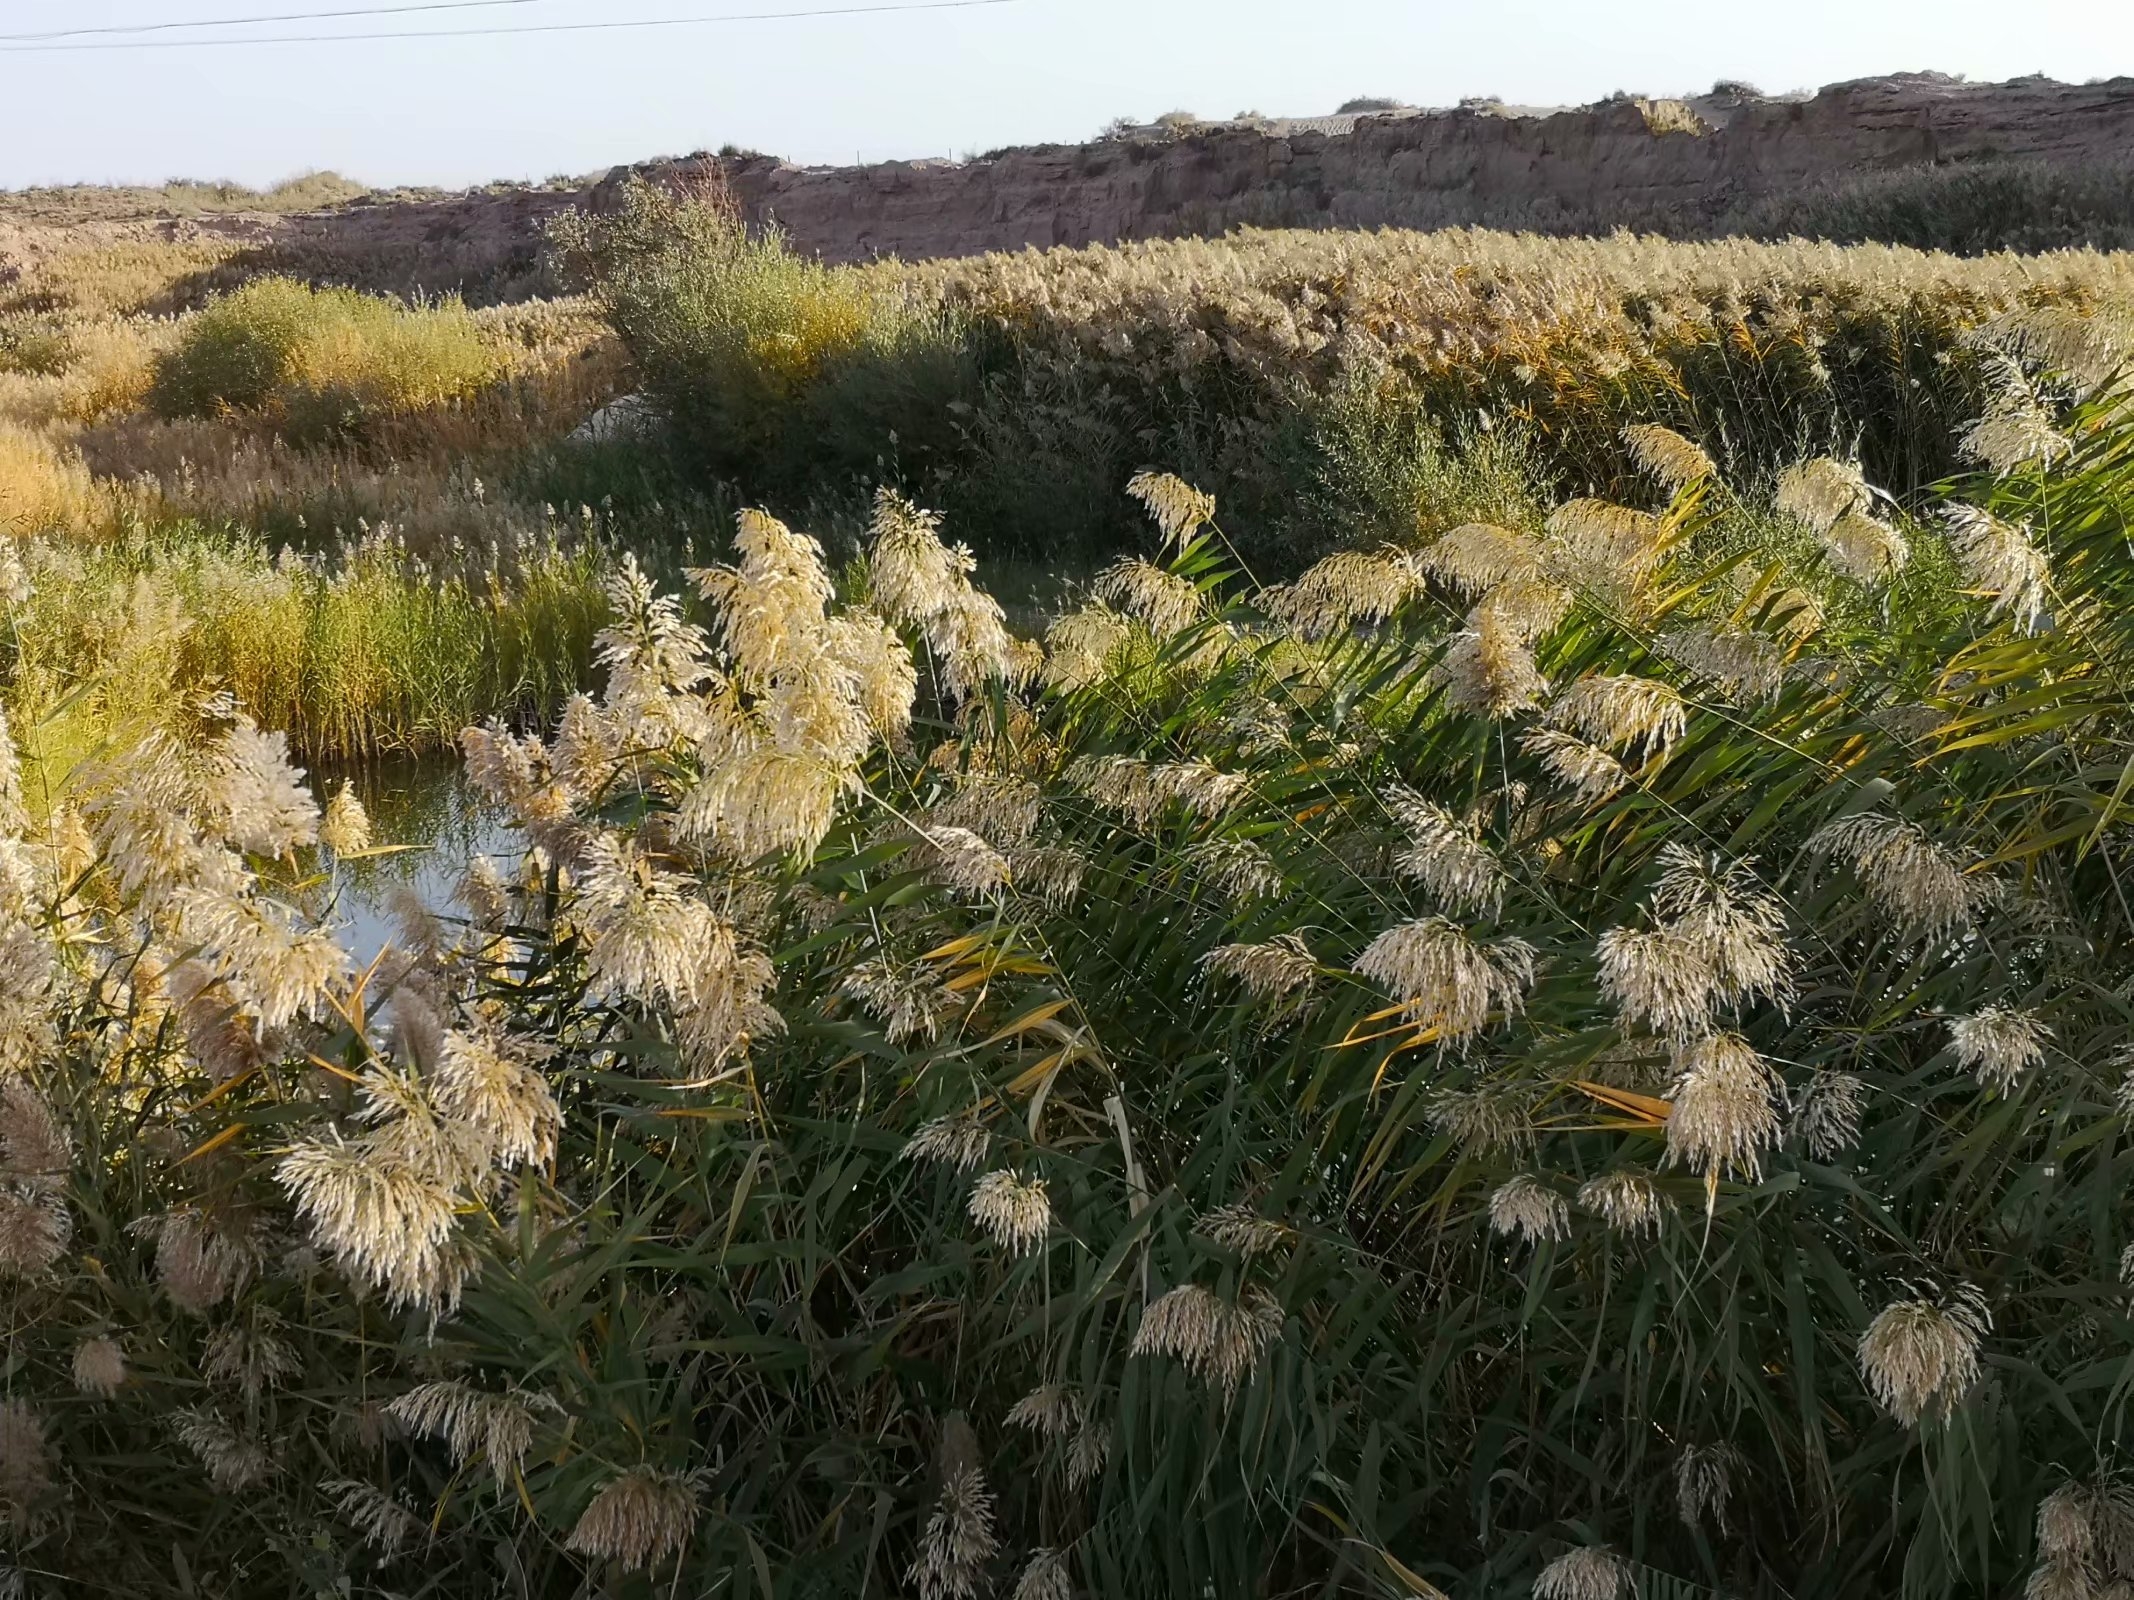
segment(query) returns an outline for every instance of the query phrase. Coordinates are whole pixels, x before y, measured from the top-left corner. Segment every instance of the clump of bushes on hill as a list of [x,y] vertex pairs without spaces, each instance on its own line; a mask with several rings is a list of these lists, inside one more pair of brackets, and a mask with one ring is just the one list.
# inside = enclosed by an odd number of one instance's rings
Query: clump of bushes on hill
[[346,289],[312,287],[293,279],[274,277],[255,281],[213,302],[186,323],[174,347],[157,363],[150,402],[165,417],[213,416],[227,412],[264,412],[293,437],[316,439],[357,436],[378,420],[444,408],[473,396],[506,372],[508,355],[456,301],[416,307]]

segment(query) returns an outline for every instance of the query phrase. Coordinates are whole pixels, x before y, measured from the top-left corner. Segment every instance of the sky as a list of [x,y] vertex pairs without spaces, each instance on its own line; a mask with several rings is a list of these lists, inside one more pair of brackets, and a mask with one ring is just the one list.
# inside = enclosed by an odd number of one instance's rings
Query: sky
[[[1026,0],[874,15],[790,16],[840,0],[488,0],[479,8],[86,39],[79,43],[420,29],[432,38],[182,48],[34,50],[0,41],[0,186],[198,178],[260,183],[327,168],[379,186],[596,173],[619,163],[733,144],[818,164],[970,154],[1003,145],[1084,139],[1119,115],[1146,121],[1176,108],[1215,118],[1251,109],[1275,116],[1317,115],[1361,94],[1441,106],[1478,94],[1526,104],[1583,104],[1619,89],[1658,95],[1697,92],[1726,77],[1776,92],[1894,71],[1931,69],[1991,80],[2038,72],[2075,81],[2134,72],[2134,6],[2097,0],[1764,0],[1080,0]],[[411,0],[0,0],[0,34],[405,5]],[[764,12],[783,18],[680,27],[447,38],[443,30]]]

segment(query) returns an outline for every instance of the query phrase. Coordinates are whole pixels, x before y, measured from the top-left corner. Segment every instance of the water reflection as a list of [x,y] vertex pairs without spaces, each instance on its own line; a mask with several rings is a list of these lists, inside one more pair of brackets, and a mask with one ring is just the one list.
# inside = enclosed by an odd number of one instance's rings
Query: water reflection
[[329,795],[346,778],[371,818],[374,844],[418,847],[397,853],[337,864],[337,908],[343,944],[360,967],[399,936],[397,907],[411,895],[430,910],[457,915],[455,891],[475,854],[489,854],[508,877],[523,848],[522,837],[497,808],[467,786],[456,758],[388,759],[317,770],[320,794]]

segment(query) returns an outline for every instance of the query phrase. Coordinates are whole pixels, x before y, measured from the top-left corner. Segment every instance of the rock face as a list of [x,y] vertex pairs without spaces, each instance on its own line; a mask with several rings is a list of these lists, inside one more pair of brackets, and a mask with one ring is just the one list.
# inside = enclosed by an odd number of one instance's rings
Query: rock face
[[665,182],[723,179],[752,221],[777,220],[799,248],[839,262],[886,254],[917,258],[1219,232],[1240,225],[1335,227],[1488,225],[1564,231],[1623,227],[1697,233],[1742,204],[1871,172],[2011,156],[2070,166],[2134,160],[2134,78],[2076,86],[2040,78],[1970,85],[1928,73],[1836,84],[1807,99],[1744,97],[1686,103],[1629,100],[1538,115],[1483,108],[1360,117],[1347,132],[1219,126],[1163,141],[1126,140],[1011,150],[983,160],[894,162],[855,168],[803,168],[766,157],[702,158],[618,170],[593,191],[599,205],[631,171]]

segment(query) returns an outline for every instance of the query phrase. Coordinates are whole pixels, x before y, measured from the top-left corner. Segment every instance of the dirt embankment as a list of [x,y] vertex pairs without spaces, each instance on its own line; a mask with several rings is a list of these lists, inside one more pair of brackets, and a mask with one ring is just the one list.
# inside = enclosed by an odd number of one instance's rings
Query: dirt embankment
[[[1975,85],[1924,73],[1860,80],[1801,97],[1731,96],[1683,102],[1626,100],[1549,113],[1488,106],[1271,125],[1231,125],[1006,151],[981,159],[810,169],[760,155],[698,156],[622,168],[584,186],[499,185],[467,193],[378,195],[313,213],[83,220],[65,226],[72,248],[87,234],[228,242],[250,261],[411,291],[465,290],[476,299],[508,298],[540,288],[539,241],[546,222],[570,206],[607,204],[632,173],[663,182],[723,182],[752,221],[777,220],[797,247],[838,262],[888,254],[912,258],[1222,232],[1241,225],[1327,227],[1482,225],[1578,233],[1622,227],[1696,236],[1731,229],[1793,197],[1883,174],[2025,163],[2060,174],[2134,168],[2134,78],[2075,86],[2039,78]],[[10,221],[0,205],[0,278],[52,242],[53,221]]]

